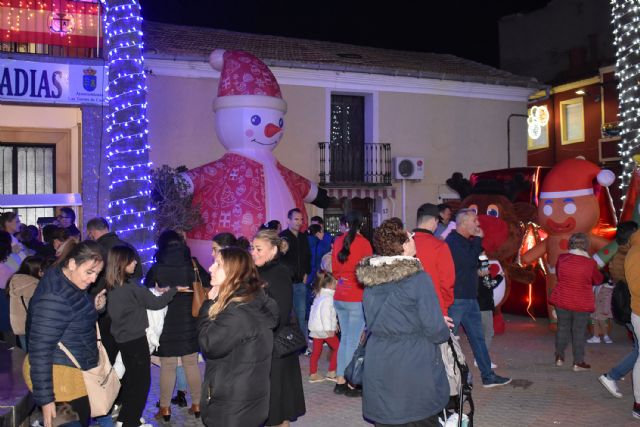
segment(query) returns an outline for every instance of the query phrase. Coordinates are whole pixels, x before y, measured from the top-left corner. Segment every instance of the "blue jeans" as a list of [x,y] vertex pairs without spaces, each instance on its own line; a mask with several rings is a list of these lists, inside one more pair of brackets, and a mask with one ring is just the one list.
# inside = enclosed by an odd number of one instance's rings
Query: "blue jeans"
[[365,326],[365,320],[362,302],[352,302],[334,301],[334,305],[339,322],[341,335],[340,344],[338,352],[337,368],[336,375],[340,377],[344,376],[344,372],[347,366],[351,361],[353,355],[359,344],[360,338]]
[[300,328],[308,341],[308,325],[306,317],[307,291],[307,286],[303,283],[293,283],[293,308],[298,321]]
[[95,418],[95,420],[98,425],[102,427],[114,427],[114,423],[111,415],[107,415]]
[[482,320],[477,299],[455,299],[453,304],[449,308],[448,313],[454,322],[454,331],[455,336],[461,323],[464,328],[471,348],[481,373],[482,381],[488,381],[495,375],[491,368],[491,360],[485,342],[482,324]]
[[633,369],[635,363],[638,357],[639,352],[638,349],[638,339],[631,323],[627,323],[626,326],[628,330],[632,332],[634,337],[633,348],[631,352],[621,360],[619,364],[612,368],[607,374],[609,378],[616,381],[619,380]]

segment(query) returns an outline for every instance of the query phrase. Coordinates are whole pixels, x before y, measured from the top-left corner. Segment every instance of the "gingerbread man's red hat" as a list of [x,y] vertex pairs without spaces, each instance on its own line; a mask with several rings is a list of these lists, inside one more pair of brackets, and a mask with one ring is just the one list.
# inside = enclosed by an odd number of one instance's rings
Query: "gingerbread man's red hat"
[[594,179],[601,185],[607,187],[612,184],[615,179],[615,175],[610,170],[602,169],[593,163],[582,158],[573,158],[564,160],[555,165],[547,175],[544,180],[540,193],[540,198],[549,199],[584,196],[594,194]]

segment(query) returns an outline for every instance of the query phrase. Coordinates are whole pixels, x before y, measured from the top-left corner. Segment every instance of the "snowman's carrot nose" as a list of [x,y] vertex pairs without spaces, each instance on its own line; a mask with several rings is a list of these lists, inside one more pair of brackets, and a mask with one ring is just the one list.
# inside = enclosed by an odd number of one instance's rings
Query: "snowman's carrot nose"
[[281,128],[271,123],[267,124],[267,125],[264,130],[265,135],[270,138],[282,130]]

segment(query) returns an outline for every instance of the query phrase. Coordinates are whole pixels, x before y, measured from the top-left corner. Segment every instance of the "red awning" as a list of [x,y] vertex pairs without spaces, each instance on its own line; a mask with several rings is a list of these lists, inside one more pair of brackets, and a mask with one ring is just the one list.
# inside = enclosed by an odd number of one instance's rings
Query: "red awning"
[[396,198],[396,189],[391,187],[388,188],[327,188],[328,196],[336,198],[374,198],[378,197],[383,198]]

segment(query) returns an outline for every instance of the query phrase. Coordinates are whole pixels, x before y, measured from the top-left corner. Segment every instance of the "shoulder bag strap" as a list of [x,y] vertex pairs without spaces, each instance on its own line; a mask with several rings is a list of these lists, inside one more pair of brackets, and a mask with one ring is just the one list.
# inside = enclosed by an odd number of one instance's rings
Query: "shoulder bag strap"
[[25,296],[21,296],[20,298],[23,306],[25,310],[25,312],[28,312],[28,308],[25,302],[24,297]]
[[63,342],[58,342],[58,346],[67,356],[75,366],[77,368],[81,370],[81,368],[75,357],[72,354],[62,343]]

